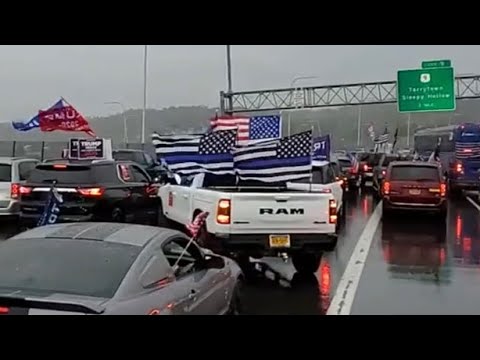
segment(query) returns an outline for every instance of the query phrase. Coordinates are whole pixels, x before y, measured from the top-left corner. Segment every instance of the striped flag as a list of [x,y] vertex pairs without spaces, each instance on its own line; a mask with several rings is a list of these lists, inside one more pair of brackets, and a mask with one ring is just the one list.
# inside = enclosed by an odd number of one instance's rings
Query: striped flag
[[216,117],[212,119],[210,123],[212,131],[219,131],[233,129],[238,129],[237,145],[243,146],[271,140],[279,139],[281,136],[281,117],[273,115],[274,116],[257,116],[253,117],[229,116]]
[[233,165],[233,156],[232,151],[235,146],[236,133],[236,129],[208,133],[201,135],[185,135],[163,136],[156,133],[152,134],[152,141],[158,159],[165,162],[170,170],[181,175],[193,175],[206,172],[218,175],[230,174],[234,174]]
[[455,155],[457,159],[461,160],[475,158],[480,158],[480,142],[456,142],[455,145]]
[[237,174],[241,180],[251,180],[271,183],[280,182],[286,182],[310,177],[312,169],[312,130],[277,140],[241,147],[237,147],[234,154],[235,169]]

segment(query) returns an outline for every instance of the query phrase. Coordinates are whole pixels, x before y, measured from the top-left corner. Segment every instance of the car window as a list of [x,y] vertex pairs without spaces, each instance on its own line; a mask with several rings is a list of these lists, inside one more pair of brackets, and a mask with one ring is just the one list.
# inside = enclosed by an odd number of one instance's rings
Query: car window
[[145,161],[146,165],[150,166],[154,164],[154,160],[153,159],[149,154],[145,153],[144,152]]
[[35,168],[37,164],[37,162],[27,161],[25,162],[23,162],[19,163],[19,177],[21,181],[26,181],[29,177],[31,173]]
[[351,162],[348,160],[339,160],[339,164],[342,169],[349,168],[351,167]]
[[11,182],[12,179],[11,175],[11,165],[7,164],[0,164],[0,182]]
[[390,179],[394,181],[417,181],[421,180],[426,181],[428,180],[436,182],[440,180],[439,172],[437,168],[429,166],[393,166],[391,170]]
[[193,243],[188,244],[189,240],[181,238],[176,238],[166,243],[163,247],[163,252],[169,263],[173,267],[177,264],[176,276],[179,277],[185,276],[193,273],[201,269],[202,256],[198,247]]
[[399,158],[395,157],[388,156],[384,158],[381,165],[383,166],[381,167],[387,167],[390,163],[399,160],[397,159]]
[[150,183],[150,179],[149,178],[138,166],[132,165],[130,167],[132,175],[133,175],[133,180],[131,181],[138,183]]
[[336,181],[336,175],[333,166],[329,166],[325,167],[326,171],[326,175],[325,178],[326,184],[332,183]]
[[54,181],[63,184],[93,184],[97,182],[89,166],[70,166],[63,164],[54,164],[52,165],[38,165],[31,173],[28,179],[29,182],[36,183],[50,183]]
[[64,294],[106,298],[111,298],[115,293],[141,250],[140,247],[110,242],[62,239],[14,239],[0,244],[0,292],[11,291],[40,294]]

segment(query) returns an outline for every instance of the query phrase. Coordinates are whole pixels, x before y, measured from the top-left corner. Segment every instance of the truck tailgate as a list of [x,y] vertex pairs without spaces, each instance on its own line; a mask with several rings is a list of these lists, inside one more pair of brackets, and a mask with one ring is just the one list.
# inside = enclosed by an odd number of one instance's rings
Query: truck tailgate
[[333,199],[332,194],[306,193],[286,192],[284,193],[244,193],[232,194],[232,214],[231,231],[234,233],[238,232],[247,233],[270,233],[274,232],[287,233],[326,233],[334,231],[335,226],[329,223],[329,200]]

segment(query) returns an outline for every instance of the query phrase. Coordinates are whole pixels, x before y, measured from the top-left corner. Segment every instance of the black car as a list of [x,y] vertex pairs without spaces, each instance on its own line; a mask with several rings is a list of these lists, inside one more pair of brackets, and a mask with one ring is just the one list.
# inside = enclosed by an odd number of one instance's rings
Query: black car
[[36,226],[43,212],[50,195],[50,190],[54,183],[56,191],[62,196],[63,201],[60,205],[58,222],[111,221],[115,222],[144,223],[156,223],[158,215],[159,200],[158,195],[158,185],[153,182],[151,178],[138,164],[130,162],[98,161],[89,163],[78,164],[74,163],[49,163],[37,165],[26,182],[20,188],[20,228]]
[[149,174],[152,179],[158,178],[162,178],[166,176],[166,170],[151,156],[147,152],[140,150],[126,149],[113,150],[113,156],[114,160],[119,161],[129,161],[134,162],[138,164]]
[[386,174],[387,169],[390,163],[394,161],[397,161],[401,158],[395,154],[382,154],[378,163],[373,169],[372,187],[375,195],[381,198],[381,191],[383,184],[384,178]]

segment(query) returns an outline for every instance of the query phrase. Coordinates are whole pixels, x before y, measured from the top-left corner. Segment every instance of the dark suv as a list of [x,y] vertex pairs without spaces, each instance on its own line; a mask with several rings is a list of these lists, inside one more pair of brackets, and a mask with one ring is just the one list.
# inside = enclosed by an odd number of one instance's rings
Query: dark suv
[[150,176],[137,164],[130,162],[99,161],[95,162],[79,164],[69,163],[50,163],[37,165],[26,182],[20,188],[20,227],[31,227],[36,225],[42,215],[48,199],[51,187],[54,182],[57,192],[62,195],[63,201],[60,205],[59,222],[107,221],[120,222],[149,223],[156,223],[159,203],[158,192],[158,185],[154,184]]

